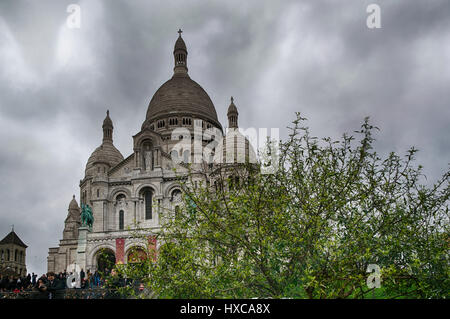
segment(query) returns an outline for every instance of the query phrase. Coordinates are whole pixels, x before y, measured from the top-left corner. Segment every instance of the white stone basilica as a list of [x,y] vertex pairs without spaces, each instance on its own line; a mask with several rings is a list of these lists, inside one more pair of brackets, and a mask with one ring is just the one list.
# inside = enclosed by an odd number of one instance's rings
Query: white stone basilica
[[[159,244],[152,236],[158,232],[163,207],[166,211],[174,210],[181,199],[181,189],[177,176],[188,173],[186,163],[195,155],[193,149],[181,149],[175,146],[184,138],[194,145],[194,130],[199,129],[212,131],[222,135],[224,129],[218,120],[215,108],[210,98],[203,88],[189,77],[187,65],[187,49],[180,32],[173,51],[175,67],[173,76],[158,89],[150,101],[145,119],[139,132],[133,136],[133,153],[124,158],[119,150],[113,145],[113,124],[108,111],[103,124],[103,142],[88,159],[84,177],[79,183],[81,204],[87,204],[92,208],[94,219],[91,231],[81,228],[80,208],[74,197],[70,203],[62,239],[58,247],[49,249],[48,264],[48,271],[63,272],[69,265],[76,264],[85,270],[93,271],[99,268],[99,252],[108,252],[115,262],[127,263],[131,258],[130,251],[143,244],[133,236],[137,224],[147,232],[151,243],[157,248]],[[230,129],[238,130],[238,111],[232,100],[227,112]],[[234,145],[232,162],[236,162],[235,153],[244,153],[246,159],[255,155],[246,139],[242,147]],[[226,155],[228,135],[224,142],[219,144],[220,154]],[[209,165],[211,179],[205,182],[211,185],[217,165]],[[202,137],[200,143],[204,146],[210,142],[209,137]],[[175,129],[187,132],[175,138],[173,133]]]

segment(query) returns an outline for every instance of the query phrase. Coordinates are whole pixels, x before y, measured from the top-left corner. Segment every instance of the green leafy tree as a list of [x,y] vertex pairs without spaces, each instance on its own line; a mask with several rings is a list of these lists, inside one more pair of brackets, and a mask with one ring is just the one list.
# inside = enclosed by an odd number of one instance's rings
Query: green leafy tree
[[[373,150],[373,127],[366,119],[355,137],[347,135],[336,141],[326,138],[320,140],[312,136],[298,113],[288,139],[280,143],[278,169],[272,174],[261,174],[255,165],[225,166],[212,172],[207,169],[192,171],[182,183],[184,194],[182,209],[165,211],[163,226],[157,238],[162,243],[156,261],[150,257],[137,275],[153,293],[162,298],[249,298],[253,297],[338,298],[448,298],[450,289],[449,274],[449,224],[448,203],[450,191],[448,170],[431,188],[421,184],[422,167],[413,165],[416,149],[411,148],[404,157],[391,153],[383,158]],[[381,270],[381,288],[368,288],[368,264],[377,264]],[[211,172],[216,183],[208,183]]]

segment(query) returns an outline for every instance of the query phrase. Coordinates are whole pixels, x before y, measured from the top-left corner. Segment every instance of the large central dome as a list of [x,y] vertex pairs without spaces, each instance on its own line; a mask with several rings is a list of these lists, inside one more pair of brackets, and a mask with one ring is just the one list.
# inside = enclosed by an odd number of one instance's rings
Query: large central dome
[[151,99],[146,116],[146,122],[151,122],[172,115],[177,115],[190,114],[194,117],[210,121],[219,126],[216,110],[209,96],[201,86],[187,76],[183,76],[175,74],[172,78],[163,84],[156,92]]
[[186,46],[180,34],[175,44],[174,53],[175,64],[173,77],[162,85],[154,94],[149,104],[145,121],[141,127],[151,127],[152,124],[159,120],[168,118],[172,116],[189,116],[206,121],[221,129],[222,127],[218,119],[214,105],[206,91],[196,82],[191,79],[188,74],[187,61],[187,53]]

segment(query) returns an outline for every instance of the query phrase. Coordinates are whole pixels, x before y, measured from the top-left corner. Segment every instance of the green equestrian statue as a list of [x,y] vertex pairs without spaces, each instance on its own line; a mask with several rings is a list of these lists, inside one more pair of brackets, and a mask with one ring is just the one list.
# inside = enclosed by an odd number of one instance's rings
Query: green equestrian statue
[[83,203],[82,205],[82,211],[81,216],[82,226],[86,226],[90,228],[92,228],[92,227],[94,220],[93,214],[91,209],[88,204],[84,205]]

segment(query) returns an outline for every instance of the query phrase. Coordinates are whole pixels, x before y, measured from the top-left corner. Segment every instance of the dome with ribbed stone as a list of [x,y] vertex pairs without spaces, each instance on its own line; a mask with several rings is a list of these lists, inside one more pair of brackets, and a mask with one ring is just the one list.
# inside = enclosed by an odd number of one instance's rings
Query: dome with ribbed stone
[[196,82],[189,77],[187,65],[187,51],[185,43],[181,36],[181,30],[179,30],[179,36],[174,47],[174,75],[157,90],[150,101],[142,128],[150,127],[155,121],[172,116],[189,116],[209,122],[222,130],[222,127],[218,119],[215,107],[209,96],[203,88]]
[[92,175],[91,170],[95,164],[106,164],[111,168],[115,166],[119,163],[125,159],[120,152],[112,143],[105,142],[97,148],[95,150],[91,155],[88,160],[86,167],[86,175]]
[[218,127],[221,128],[215,108],[209,96],[199,84],[192,80],[187,76],[175,76],[163,84],[156,92],[150,102],[147,112],[146,118],[143,127],[159,119],[174,115],[181,115],[186,114],[206,121],[210,121]]
[[213,158],[214,163],[218,165],[235,164],[253,164],[257,163],[257,157],[255,152],[248,138],[241,133],[238,128],[229,128],[226,135],[225,135],[220,143],[216,146],[215,151]]

